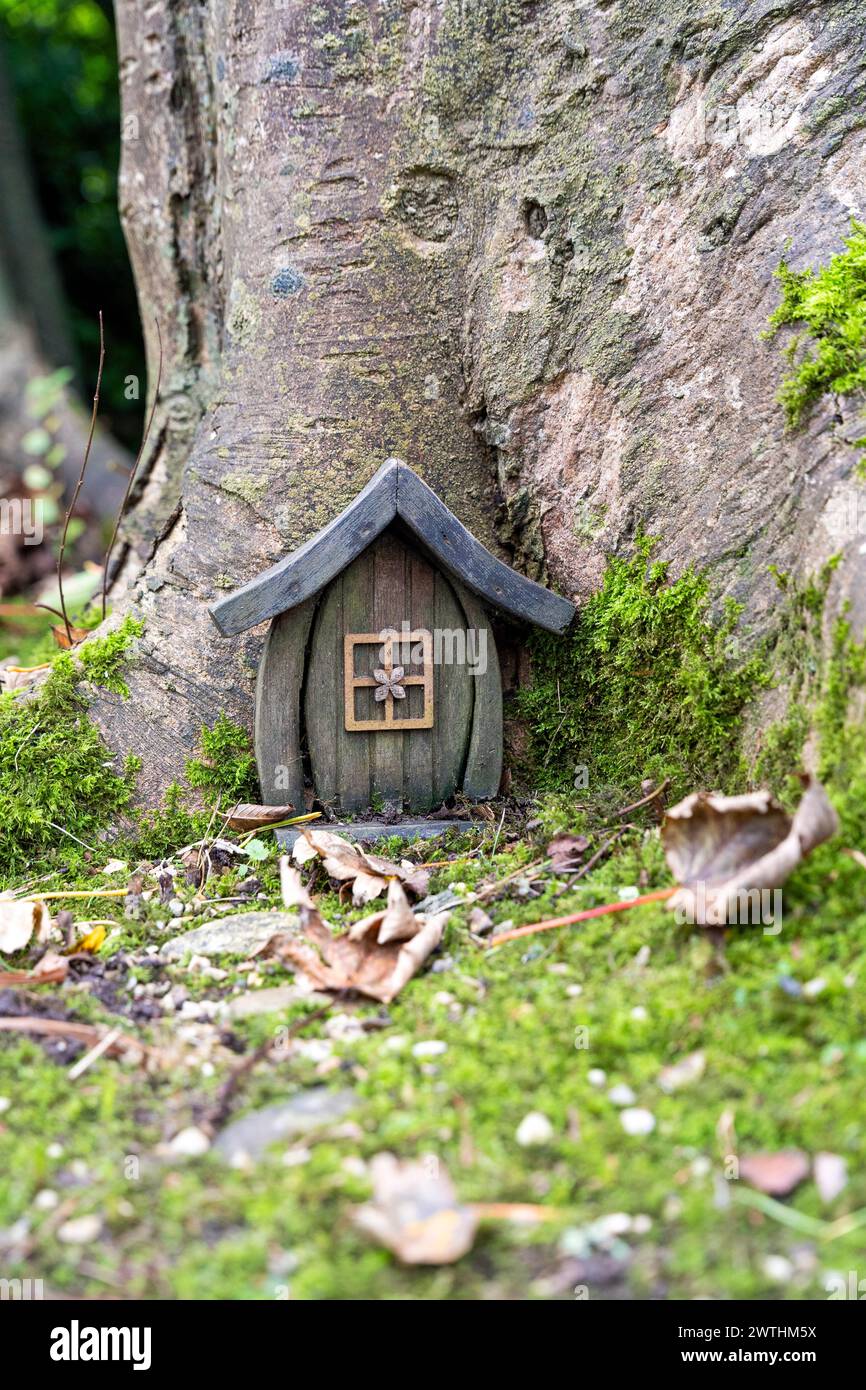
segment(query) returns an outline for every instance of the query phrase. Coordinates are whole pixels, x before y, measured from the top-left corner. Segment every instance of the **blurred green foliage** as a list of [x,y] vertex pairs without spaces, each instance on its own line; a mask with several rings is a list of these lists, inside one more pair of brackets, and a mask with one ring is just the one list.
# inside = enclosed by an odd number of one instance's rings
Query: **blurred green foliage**
[[110,0],[0,0],[0,33],[39,202],[61,274],[84,394],[92,390],[98,355],[98,309],[103,309],[106,327],[106,357],[101,418],[106,427],[126,443],[135,447],[140,435],[143,401],[125,399],[124,382],[128,375],[139,376],[142,395],[145,387],[144,362],[136,296],[117,208],[117,174],[120,152],[120,115],[115,34]]

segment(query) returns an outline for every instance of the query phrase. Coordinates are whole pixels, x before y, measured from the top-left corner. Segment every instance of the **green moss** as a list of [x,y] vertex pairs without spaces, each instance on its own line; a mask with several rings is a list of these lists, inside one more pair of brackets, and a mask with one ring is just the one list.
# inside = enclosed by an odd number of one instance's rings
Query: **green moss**
[[33,860],[42,858],[42,867],[64,856],[79,857],[91,839],[128,805],[136,764],[130,760],[118,775],[96,728],[90,723],[80,685],[84,679],[120,694],[127,694],[121,673],[127,648],[144,625],[129,617],[119,628],[105,637],[91,639],[73,653],[57,655],[49,675],[36,693],[10,692],[0,697],[0,839],[0,874],[11,875],[33,868]]
[[256,800],[258,788],[254,754],[248,732],[228,718],[223,712],[211,729],[203,727],[201,731],[201,757],[187,761],[185,770],[187,779],[191,786],[204,792],[208,801],[217,801],[223,798],[229,803]]
[[675,791],[701,785],[726,786],[741,769],[738,745],[745,704],[771,682],[760,655],[736,659],[738,606],[729,602],[718,626],[710,620],[707,579],[690,570],[671,582],[665,564],[651,561],[652,542],[639,537],[632,559],[612,558],[601,590],[590,598],[579,613],[573,633],[564,638],[539,637],[532,640],[533,685],[518,696],[518,710],[530,726],[531,750],[536,775],[544,786],[555,788],[571,784],[576,766],[587,766],[590,792],[605,787],[628,793],[645,778],[673,777]]
[[833,256],[827,266],[794,272],[783,259],[776,273],[783,290],[782,302],[770,318],[769,337],[786,325],[799,329],[786,350],[793,369],[781,386],[779,398],[791,428],[801,425],[824,395],[847,396],[861,393],[866,387],[866,224],[853,219],[850,234],[845,240],[845,250]]

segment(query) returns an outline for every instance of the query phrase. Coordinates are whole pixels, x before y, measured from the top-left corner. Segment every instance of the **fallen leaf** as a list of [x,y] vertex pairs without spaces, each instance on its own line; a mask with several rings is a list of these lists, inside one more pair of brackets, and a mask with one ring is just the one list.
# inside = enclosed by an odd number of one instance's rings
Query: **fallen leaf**
[[555,836],[547,846],[546,854],[551,861],[551,867],[554,873],[577,868],[580,863],[589,844],[588,839],[581,835],[576,836],[571,834],[562,833]]
[[386,913],[377,913],[366,920],[364,933],[335,936],[317,910],[301,907],[301,929],[295,936],[281,931],[263,947],[263,953],[275,955],[292,966],[296,973],[314,988],[329,991],[353,990],[384,1003],[391,1002],[441,942],[448,914],[427,917],[415,914],[416,932],[408,941],[392,940],[380,945],[378,934]]
[[743,1157],[739,1161],[739,1176],[754,1188],[770,1196],[781,1197],[789,1194],[809,1176],[810,1166],[808,1156],[797,1148],[770,1153],[765,1152]]
[[374,1200],[354,1210],[353,1217],[357,1227],[393,1252],[404,1264],[438,1265],[454,1263],[471,1249],[479,1220],[472,1209],[459,1203],[452,1181],[438,1159],[432,1156],[416,1161],[400,1161],[391,1153],[380,1153],[370,1162]]
[[701,1051],[695,1051],[678,1061],[662,1069],[658,1077],[658,1085],[667,1093],[671,1093],[695,1082],[701,1079],[704,1073],[706,1064],[705,1054]]
[[34,968],[28,971],[12,971],[0,972],[0,987],[35,984],[60,983],[65,979],[69,968],[69,963],[63,956],[48,950]]
[[43,920],[44,908],[41,901],[29,899],[13,899],[0,895],[0,953],[13,954],[22,949],[29,943],[34,932],[39,933]]
[[105,923],[99,923],[67,949],[69,954],[88,953],[93,954],[100,949],[105,940],[106,934],[106,927]]
[[741,896],[755,890],[779,888],[804,857],[838,830],[838,818],[820,783],[808,778],[803,798],[792,819],[767,790],[730,797],[701,792],[692,794],[668,811],[661,831],[667,862],[681,887],[668,899],[671,908],[683,908],[698,925],[721,925],[743,919]]
[[53,625],[51,630],[56,642],[57,646],[63,650],[68,650],[82,641],[90,635],[90,630],[70,625],[68,634],[64,624]]
[[429,875],[424,869],[407,861],[397,864],[380,856],[370,853],[336,833],[319,829],[305,829],[297,839],[292,851],[292,858],[299,865],[318,857],[329,876],[339,882],[351,883],[353,901],[356,906],[368,903],[385,892],[390,880],[397,879],[418,898],[427,892]]
[[237,831],[246,831],[255,830],[269,825],[277,821],[287,819],[295,809],[292,805],[270,806],[255,804],[238,803],[231,812],[228,821],[228,828]]
[[374,922],[378,927],[376,938],[379,945],[384,945],[393,940],[409,940],[417,934],[419,929],[419,918],[412,912],[405,893],[400,883],[396,879],[389,882],[388,889],[388,902],[385,910],[354,924],[348,932],[351,940],[361,940]]

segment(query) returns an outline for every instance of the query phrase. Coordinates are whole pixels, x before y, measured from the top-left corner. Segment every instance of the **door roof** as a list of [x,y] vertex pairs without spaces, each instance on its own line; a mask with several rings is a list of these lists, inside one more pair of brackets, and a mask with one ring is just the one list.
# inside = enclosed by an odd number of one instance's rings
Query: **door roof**
[[298,549],[208,608],[213,620],[224,635],[235,635],[302,603],[320,591],[398,518],[419,538],[444,569],[493,606],[514,617],[557,633],[565,630],[575,613],[575,604],[508,567],[481,544],[405,462],[393,458],[386,461],[370,481],[341,514]]

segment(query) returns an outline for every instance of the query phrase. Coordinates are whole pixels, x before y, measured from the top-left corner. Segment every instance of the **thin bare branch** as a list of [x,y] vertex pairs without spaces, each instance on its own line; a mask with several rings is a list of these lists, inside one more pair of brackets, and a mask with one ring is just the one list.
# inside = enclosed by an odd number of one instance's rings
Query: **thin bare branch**
[[128,478],[127,484],[104,560],[102,583],[102,620],[106,616],[109,567],[111,557],[121,522],[127,506],[139,465],[148,441],[159,397],[163,364],[163,349],[159,321],[155,319],[159,348],[158,368],[155,389],[139,450]]
[[66,547],[69,526],[84,480],[93,442],[98,411],[105,353],[103,315],[101,309],[98,314],[100,347],[98,371],[91,416],[90,426],[83,460],[70,505],[66,513],[57,564],[57,574],[61,611],[68,641],[71,647],[73,643],[72,631],[68,616],[63,589],[62,568]]

